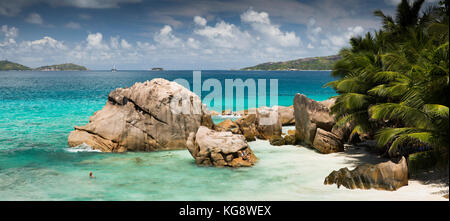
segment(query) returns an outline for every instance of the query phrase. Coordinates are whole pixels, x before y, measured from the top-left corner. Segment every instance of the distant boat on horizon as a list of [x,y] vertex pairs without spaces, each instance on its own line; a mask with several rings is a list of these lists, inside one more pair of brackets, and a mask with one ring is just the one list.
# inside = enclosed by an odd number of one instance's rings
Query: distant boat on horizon
[[111,70],[111,72],[116,72],[117,70],[115,64],[113,64],[113,66]]

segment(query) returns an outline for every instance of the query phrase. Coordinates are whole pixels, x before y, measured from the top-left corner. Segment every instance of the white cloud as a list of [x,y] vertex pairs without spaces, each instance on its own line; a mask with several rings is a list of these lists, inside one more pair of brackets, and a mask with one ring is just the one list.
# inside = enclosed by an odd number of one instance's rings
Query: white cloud
[[180,39],[175,36],[172,32],[172,27],[169,25],[165,25],[159,32],[155,34],[153,39],[160,44],[166,47],[173,48],[177,47],[182,46],[182,43]]
[[244,22],[251,23],[255,23],[270,24],[270,21],[268,13],[264,12],[261,12],[259,13],[250,8],[240,16],[242,21]]
[[45,47],[49,47],[50,48],[64,50],[68,48],[61,42],[56,40],[51,37],[47,36],[44,37],[44,38],[37,40],[31,41],[27,41],[23,42],[22,46],[26,45],[27,46],[37,49],[41,49]]
[[1,34],[2,34],[4,39],[0,43],[0,47],[4,47],[16,43],[15,39],[18,35],[18,29],[14,27],[9,28],[8,25],[2,25],[0,31],[1,29]]
[[346,45],[347,41],[347,39],[342,36],[338,36],[334,35],[332,37],[331,35],[329,39],[334,46],[342,47]]
[[4,34],[5,38],[11,38],[13,39],[17,37],[18,35],[18,29],[15,27],[8,28],[8,25],[2,25],[1,30],[2,33]]
[[34,13],[30,13],[26,19],[24,20],[29,23],[42,25],[43,24],[43,20],[41,16],[37,13],[33,12]]
[[350,38],[363,34],[364,30],[361,26],[353,26],[347,28],[347,31],[340,35],[332,35],[328,37],[328,41],[322,42],[322,45],[326,46],[330,46],[330,44],[333,46],[338,47],[342,47],[347,46]]
[[137,41],[136,44],[138,49],[140,49],[146,51],[152,51],[157,49],[156,46],[151,44],[147,42],[143,42]]
[[196,40],[195,39],[190,37],[189,39],[188,37],[187,44],[190,48],[196,49],[199,49],[200,47],[200,42]]
[[251,37],[249,33],[241,31],[238,27],[233,24],[231,24],[221,21],[212,26],[205,26],[199,29],[194,30],[195,34],[205,37],[212,46],[220,48],[246,48],[251,40]]
[[194,19],[194,23],[201,26],[205,26],[207,24],[207,20],[204,18],[199,16],[195,16]]
[[301,42],[300,38],[293,32],[282,32],[278,26],[271,24],[268,13],[264,12],[257,12],[250,8],[245,12],[241,16],[241,20],[246,23],[249,23],[255,31],[263,35],[266,39],[278,44],[284,47],[301,46]]
[[81,27],[81,25],[79,23],[75,22],[69,22],[65,24],[65,27],[73,29],[80,29]]
[[102,39],[103,39],[103,34],[98,32],[94,34],[88,34],[87,39],[86,37],[87,45],[88,47],[92,48],[103,49],[101,48],[106,49],[109,47],[107,45],[103,43]]
[[125,49],[130,49],[132,47],[131,44],[130,44],[124,39],[122,39],[121,42],[121,47]]
[[119,47],[119,36],[115,36],[117,37],[110,37],[110,44],[111,48],[116,49],[120,48]]

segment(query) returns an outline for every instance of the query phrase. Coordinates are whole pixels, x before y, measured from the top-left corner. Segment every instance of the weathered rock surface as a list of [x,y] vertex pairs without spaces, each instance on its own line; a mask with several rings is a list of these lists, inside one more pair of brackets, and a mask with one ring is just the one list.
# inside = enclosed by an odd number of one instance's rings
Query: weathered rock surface
[[241,132],[244,136],[247,141],[252,141],[256,140],[256,136],[258,135],[258,132],[256,128],[256,114],[250,114],[248,115],[240,118],[235,121],[236,124],[238,125]]
[[289,135],[295,135],[296,134],[296,130],[288,130],[287,133]]
[[239,127],[236,123],[229,119],[227,119],[217,124],[215,129],[218,131],[232,131],[230,132],[235,133],[239,134],[240,132]]
[[296,144],[296,140],[295,135],[286,135],[284,138],[285,144],[288,145],[294,145]]
[[[307,135],[310,128],[311,128],[311,124],[315,124],[317,128],[323,129],[330,132],[334,124],[334,118],[330,114],[329,109],[323,104],[308,98],[302,94],[297,94],[294,98],[294,111],[296,126],[297,131],[300,131]],[[310,136],[305,136],[306,139]]]
[[208,127],[201,126],[196,133],[191,133],[187,141],[188,150],[194,158],[197,165],[223,167],[223,166],[236,167],[248,167],[254,165],[258,159],[248,145],[243,135],[232,134],[231,132],[219,132],[206,128]]
[[274,135],[270,137],[269,141],[271,145],[278,146],[285,145],[285,141],[283,137],[280,135]]
[[257,137],[261,139],[269,139],[274,135],[281,135],[282,131],[281,117],[280,116],[279,111],[277,107],[269,108],[271,107],[261,107],[257,109],[256,120],[256,128],[258,132],[258,133]]
[[288,107],[284,106],[278,106],[278,112],[280,113],[281,123],[284,126],[293,125],[295,124],[294,107],[293,105],[292,105]]
[[[201,125],[206,125],[210,127],[214,125],[208,112],[197,95],[177,83],[168,81],[160,78],[142,83],[137,83],[129,88],[120,88],[116,89],[109,94],[107,102],[103,109],[94,113],[90,118],[89,123],[83,126],[76,126],[74,131],[71,132],[68,138],[68,142],[70,146],[77,146],[84,143],[96,149],[106,152],[145,151],[176,149],[182,149],[187,147],[186,140],[191,132],[196,132]],[[183,112],[173,112],[174,107],[180,108],[182,106],[190,108],[182,108]],[[178,99],[181,97],[185,99]]]
[[323,104],[325,106],[329,109],[331,109],[331,108],[334,104],[336,101],[336,99],[335,98],[332,98],[328,99],[324,101],[320,101],[319,103]]
[[396,190],[403,186],[408,185],[408,170],[406,160],[403,156],[400,161],[397,163],[390,161],[374,165],[370,164],[365,164],[357,167],[351,171],[347,168],[343,168],[337,171],[333,171],[330,175],[325,178],[324,184],[332,184],[336,183],[339,189],[341,185],[350,189],[360,188],[361,189],[370,189],[370,188],[386,190]]
[[323,153],[330,153],[339,151],[343,151],[343,142],[348,133],[348,128],[333,128],[335,123],[334,118],[330,113],[330,108],[334,103],[335,99],[330,99],[322,102],[318,102],[308,98],[302,94],[296,94],[294,101],[294,111],[296,131],[296,140],[301,143],[311,146]]
[[281,135],[282,128],[281,119],[279,112],[277,108],[261,107],[257,109],[256,108],[255,113],[250,113],[236,120],[235,122],[239,127],[241,134],[243,134],[247,141],[253,141],[257,138],[262,139],[270,139],[271,136],[276,135]]
[[319,151],[320,152],[325,154],[343,151],[344,147],[342,143],[336,135],[330,132],[325,131],[325,130],[318,128],[316,132],[313,144],[313,147]]

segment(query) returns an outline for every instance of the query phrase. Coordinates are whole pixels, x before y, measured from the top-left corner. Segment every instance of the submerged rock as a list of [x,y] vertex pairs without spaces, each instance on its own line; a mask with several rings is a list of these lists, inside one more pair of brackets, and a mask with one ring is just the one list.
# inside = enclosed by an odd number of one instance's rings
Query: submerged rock
[[222,167],[226,166],[233,167],[248,167],[254,165],[258,159],[248,145],[243,135],[232,134],[231,132],[219,132],[206,128],[208,127],[201,126],[196,133],[191,133],[187,141],[188,150],[194,158],[197,165]]
[[403,156],[400,161],[397,163],[390,161],[374,165],[368,164],[361,165],[350,171],[348,168],[342,168],[337,171],[333,171],[330,175],[325,178],[324,184],[326,185],[337,184],[338,188],[342,185],[347,188],[352,189],[358,188],[361,189],[370,189],[370,188],[386,190],[396,190],[403,186],[408,185],[408,170],[406,160]]
[[107,102],[103,109],[94,113],[90,118],[89,123],[83,126],[76,126],[74,131],[71,132],[68,138],[68,142],[71,147],[77,146],[84,143],[95,149],[107,152],[142,151],[146,151],[176,149],[182,149],[186,148],[186,140],[191,132],[196,132],[201,125],[206,125],[213,128],[213,123],[210,115],[198,96],[176,82],[172,82],[164,79],[159,78],[141,83],[137,83],[129,88],[120,88],[116,89],[109,94]]

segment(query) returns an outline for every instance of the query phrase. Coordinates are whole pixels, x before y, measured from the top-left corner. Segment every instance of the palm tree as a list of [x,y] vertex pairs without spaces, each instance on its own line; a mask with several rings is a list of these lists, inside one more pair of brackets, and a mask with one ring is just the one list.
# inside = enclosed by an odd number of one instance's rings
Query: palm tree
[[337,121],[336,126],[349,125],[355,125],[351,134],[374,133],[380,147],[385,147],[389,155],[407,154],[418,150],[425,146],[441,152],[448,157],[448,107],[449,103],[448,96],[443,96],[448,90],[449,75],[448,26],[448,0],[441,2],[441,7],[431,7],[421,13],[422,0],[417,0],[410,4],[407,0],[403,0],[397,7],[395,18],[386,15],[378,10],[373,13],[382,18],[383,28],[373,35],[368,33],[363,37],[355,37],[350,40],[351,48],[341,49],[340,54],[342,59],[334,65],[332,75],[340,79],[325,85],[333,87],[337,91],[336,102],[331,111],[335,114]]

